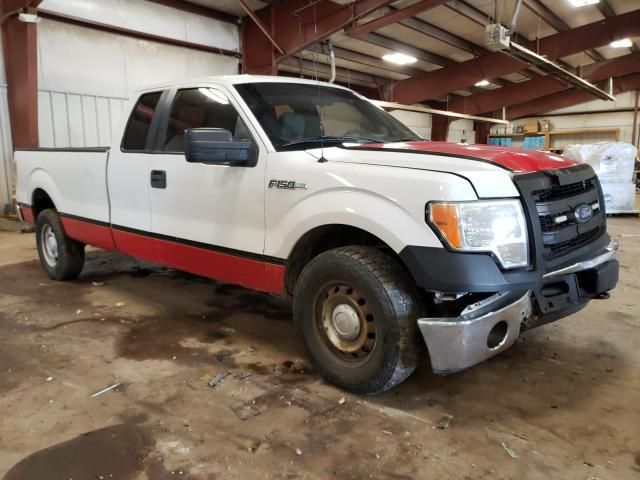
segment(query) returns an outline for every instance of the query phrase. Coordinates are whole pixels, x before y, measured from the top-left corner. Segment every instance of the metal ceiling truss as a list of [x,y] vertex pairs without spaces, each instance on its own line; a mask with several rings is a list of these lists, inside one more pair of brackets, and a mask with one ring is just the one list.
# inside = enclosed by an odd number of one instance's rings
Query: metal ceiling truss
[[[454,111],[475,115],[497,110],[505,106],[513,105],[558,92],[565,91],[571,87],[564,82],[551,76],[547,76],[532,80],[513,84],[499,89],[488,91],[470,96],[453,99],[449,101],[449,108]],[[592,82],[598,82],[613,77],[619,77],[640,71],[640,52],[588,65],[581,70],[581,76]]]
[[[507,108],[506,113],[508,119],[512,120],[546,113],[551,111],[569,107],[590,101],[593,97],[588,93],[578,89],[572,89],[572,90],[560,92],[545,96]],[[613,93],[617,94],[640,89],[640,74],[636,74],[614,79],[613,84]]]
[[[511,57],[500,52],[495,52],[401,81],[394,86],[394,100],[402,103],[411,104],[437,98],[448,92],[466,88],[481,80],[499,77],[524,70],[530,66],[525,61]],[[635,37],[640,35],[640,10],[637,10],[542,38],[536,42],[524,42],[522,46],[530,50],[537,49],[538,55],[543,56],[548,60],[553,60],[584,51],[591,48],[607,45],[615,38]]]

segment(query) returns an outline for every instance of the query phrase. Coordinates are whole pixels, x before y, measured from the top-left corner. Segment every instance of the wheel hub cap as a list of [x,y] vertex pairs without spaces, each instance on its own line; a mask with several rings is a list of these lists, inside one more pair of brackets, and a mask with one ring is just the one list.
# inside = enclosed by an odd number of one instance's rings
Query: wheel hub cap
[[348,284],[332,283],[324,287],[316,298],[315,312],[317,325],[324,340],[331,351],[343,361],[359,363],[366,361],[376,345],[376,329],[375,314],[365,296]]
[[55,234],[53,230],[49,225],[45,225],[42,230],[41,236],[42,244],[42,250],[46,261],[51,267],[55,266],[58,260],[59,255],[58,250],[57,240]]
[[339,338],[346,340],[353,340],[359,336],[361,329],[360,320],[355,309],[349,305],[345,304],[340,304],[333,310],[332,317],[332,325],[336,332]]

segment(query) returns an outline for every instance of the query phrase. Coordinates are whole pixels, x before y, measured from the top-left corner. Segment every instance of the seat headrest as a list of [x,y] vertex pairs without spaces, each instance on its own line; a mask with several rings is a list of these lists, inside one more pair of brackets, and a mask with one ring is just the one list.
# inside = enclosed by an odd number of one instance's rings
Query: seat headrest
[[291,139],[298,138],[304,136],[305,130],[305,118],[303,115],[293,112],[286,112],[281,114],[278,120],[280,127],[280,136],[284,138]]

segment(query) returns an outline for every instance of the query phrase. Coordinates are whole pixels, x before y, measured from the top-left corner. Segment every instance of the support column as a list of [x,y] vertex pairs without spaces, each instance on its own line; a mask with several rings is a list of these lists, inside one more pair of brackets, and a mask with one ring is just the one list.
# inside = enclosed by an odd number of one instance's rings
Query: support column
[[8,86],[7,92],[13,144],[13,148],[38,147],[38,101],[37,78],[37,24],[21,22],[16,14],[6,19],[2,25],[3,45],[6,75]]
[[477,144],[487,144],[488,142],[489,129],[489,125],[485,122],[474,122],[476,135],[475,142]]
[[432,121],[431,140],[436,141],[447,141],[449,129],[451,122],[452,121],[450,117],[439,115],[432,115]]

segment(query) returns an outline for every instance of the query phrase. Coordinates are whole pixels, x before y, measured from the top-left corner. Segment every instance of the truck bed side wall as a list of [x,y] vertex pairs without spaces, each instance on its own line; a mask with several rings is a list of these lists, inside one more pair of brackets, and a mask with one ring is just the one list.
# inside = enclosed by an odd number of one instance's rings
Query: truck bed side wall
[[[35,190],[39,189],[45,192],[52,201],[61,216],[67,234],[76,240],[103,248],[111,249],[115,248],[109,224],[109,202],[106,181],[106,166],[109,153],[107,149],[42,149],[38,150],[16,150],[17,176],[17,184],[16,199],[20,204],[31,207]],[[93,228],[86,228],[86,222],[79,219],[91,219]]]

